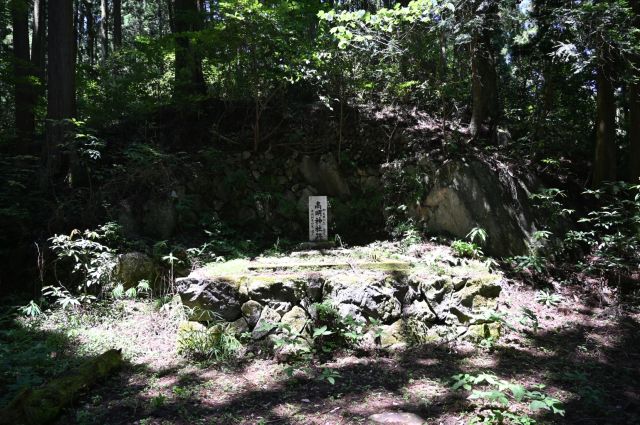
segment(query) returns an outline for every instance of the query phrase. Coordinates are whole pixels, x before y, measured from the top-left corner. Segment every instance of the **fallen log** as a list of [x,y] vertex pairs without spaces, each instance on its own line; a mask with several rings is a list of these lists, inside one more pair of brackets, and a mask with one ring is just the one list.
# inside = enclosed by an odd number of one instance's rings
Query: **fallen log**
[[37,388],[27,388],[21,391],[0,413],[0,424],[15,425],[40,425],[50,423],[58,417],[64,408],[73,404],[83,391],[121,367],[123,362],[121,350],[111,349],[93,359],[87,361],[81,365]]

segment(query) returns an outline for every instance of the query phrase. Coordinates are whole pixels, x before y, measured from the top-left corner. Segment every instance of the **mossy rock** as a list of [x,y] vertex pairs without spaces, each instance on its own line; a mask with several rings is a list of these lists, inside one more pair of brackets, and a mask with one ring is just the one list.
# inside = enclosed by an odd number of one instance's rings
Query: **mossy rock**
[[281,323],[288,325],[293,333],[301,334],[305,328],[308,321],[307,313],[299,306],[294,306],[290,311],[286,313],[282,316]]
[[254,300],[250,300],[245,302],[241,307],[242,314],[246,320],[250,328],[253,328],[256,324],[260,317],[263,307],[260,303]]
[[0,414],[0,424],[17,424],[36,425],[49,423],[57,418],[63,409],[71,405],[81,394],[98,381],[105,378],[122,366],[123,362],[121,350],[108,350],[101,355],[68,372],[64,375],[49,382],[38,388],[28,388],[19,393]]
[[478,296],[485,300],[498,298],[501,291],[500,280],[500,276],[489,274],[477,276],[468,280],[463,288],[458,291],[457,292],[463,306],[470,308],[474,308],[474,299]]
[[484,339],[492,338],[493,340],[497,340],[500,338],[502,331],[502,324],[495,322],[487,323],[477,324],[469,326],[467,336],[468,334],[469,339],[475,342],[478,342]]
[[405,336],[405,326],[403,320],[397,320],[397,321],[388,326],[384,326],[381,328],[380,341],[380,346],[385,349],[397,349],[405,347],[407,344],[407,340]]
[[260,302],[273,300],[291,302],[295,302],[298,297],[296,295],[300,293],[300,288],[305,283],[301,277],[293,275],[249,275],[241,278],[241,282],[240,293],[250,299],[257,300]]
[[255,327],[252,332],[252,339],[257,340],[262,339],[273,331],[273,329],[266,328],[267,326],[276,324],[280,322],[281,318],[280,314],[276,311],[267,306],[263,308],[259,319]]

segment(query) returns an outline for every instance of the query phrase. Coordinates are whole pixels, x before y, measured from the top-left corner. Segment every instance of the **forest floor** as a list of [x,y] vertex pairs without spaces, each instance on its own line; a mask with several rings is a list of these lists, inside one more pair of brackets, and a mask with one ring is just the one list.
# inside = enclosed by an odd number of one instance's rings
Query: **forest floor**
[[[463,373],[474,375],[485,372],[530,389],[544,384],[544,392],[562,401],[565,415],[532,415],[524,404],[512,400],[505,410],[522,418],[527,413],[542,423],[599,424],[639,424],[640,417],[640,309],[610,300],[605,291],[593,287],[557,286],[555,292],[562,297],[552,303],[541,303],[536,297],[540,292],[521,282],[509,280],[500,297],[499,311],[505,313],[506,326],[500,339],[479,344],[457,341],[447,344],[418,346],[392,353],[379,352],[361,353],[346,351],[336,353],[329,362],[315,365],[309,371],[289,377],[285,370],[286,366],[255,350],[243,358],[218,364],[195,362],[179,355],[176,350],[176,330],[183,317],[178,303],[168,303],[161,308],[150,300],[122,300],[99,305],[78,313],[55,311],[36,319],[14,319],[10,326],[0,326],[0,406],[8,401],[21,384],[36,385],[87,358],[113,347],[122,349],[127,364],[118,374],[86,392],[76,406],[65,411],[57,424],[353,424],[370,423],[370,415],[394,412],[411,413],[416,421],[407,423],[450,424],[468,423],[479,414],[486,418],[498,405],[469,399],[470,391],[452,388],[452,376]],[[322,368],[329,368],[339,374],[334,384],[317,379]],[[538,323],[536,330],[531,320],[523,317],[525,307],[534,313]]]

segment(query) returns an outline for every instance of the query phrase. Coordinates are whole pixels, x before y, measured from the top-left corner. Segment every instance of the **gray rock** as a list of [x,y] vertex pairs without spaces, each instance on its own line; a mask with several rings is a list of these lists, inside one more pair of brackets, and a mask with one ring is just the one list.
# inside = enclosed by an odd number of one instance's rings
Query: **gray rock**
[[407,343],[405,336],[405,325],[403,320],[399,320],[390,325],[381,327],[380,342],[381,347],[387,349],[396,349],[405,347]]
[[404,306],[402,312],[404,317],[408,318],[410,317],[415,318],[423,322],[432,322],[438,318],[436,316],[429,305],[427,301],[421,300],[415,300],[410,304]]
[[239,289],[239,283],[235,280],[223,277],[211,278],[188,277],[176,280],[177,286],[177,291],[184,305],[193,311],[192,320],[211,320],[219,317],[227,321],[234,321],[241,317],[241,295]]
[[307,183],[317,188],[324,194],[331,196],[346,198],[351,194],[347,181],[342,175],[340,171],[339,166],[333,154],[327,153],[318,158],[313,158],[309,156],[303,156],[302,160],[299,167],[300,172]]
[[399,412],[384,412],[369,416],[368,420],[373,424],[380,425],[421,425],[427,422],[426,420],[413,413]]
[[249,299],[258,300],[263,302],[274,301],[282,301],[292,303],[297,302],[296,291],[297,285],[296,280],[289,276],[269,275],[262,275],[258,276],[248,276],[243,279],[243,283],[246,288]]
[[269,307],[277,312],[281,316],[285,315],[285,314],[291,310],[292,306],[293,306],[291,302],[282,301],[278,301],[270,300],[272,301],[268,301],[268,307]]
[[177,216],[173,200],[169,199],[162,200],[158,199],[151,199],[145,203],[143,210],[143,230],[146,235],[162,239],[168,239],[173,235],[177,222]]
[[[411,217],[423,223],[432,233],[450,235],[463,240],[473,227],[480,227],[487,231],[488,237],[484,250],[487,254],[504,257],[526,253],[528,240],[536,230],[534,213],[529,197],[530,191],[540,185],[532,177],[526,181],[516,176],[504,166],[493,166],[477,160],[466,162],[462,160],[450,161],[442,165],[435,165],[427,159],[420,161],[416,173],[423,175],[423,190],[426,195],[419,204],[411,207],[408,212]],[[408,170],[410,165],[404,164],[401,169]]]
[[263,338],[267,335],[271,333],[274,329],[265,329],[265,325],[276,324],[280,321],[281,317],[279,313],[269,307],[265,307],[262,311],[259,319],[255,327],[252,332],[252,337],[255,341]]
[[123,285],[127,289],[132,287],[136,287],[141,280],[147,280],[152,286],[157,277],[157,271],[151,258],[144,253],[136,252],[131,252],[119,255],[117,259],[118,261],[116,268],[116,277]]
[[249,331],[249,326],[245,318],[241,317],[235,321],[230,323],[229,327],[232,331],[234,333],[237,335],[244,333]]
[[321,300],[324,283],[324,279],[320,273],[309,273],[306,278],[307,278],[306,291],[305,289],[306,295],[312,303],[314,302],[318,302]]
[[295,306],[291,310],[282,316],[281,323],[286,324],[290,326],[292,332],[300,334],[304,329],[307,323],[307,314],[301,307]]
[[372,317],[381,320],[386,323],[392,322],[401,316],[401,303],[396,297],[397,290],[393,286],[390,278],[386,278],[379,275],[347,274],[340,274],[329,277],[325,283],[325,297],[343,314],[349,310],[354,317],[359,316]]
[[250,300],[241,305],[241,310],[242,314],[246,320],[250,328],[253,328],[259,320],[263,307],[261,304],[254,300]]
[[307,217],[309,201],[308,198],[317,194],[319,192],[312,187],[304,187],[298,195],[298,199],[296,205],[298,213],[302,216]]

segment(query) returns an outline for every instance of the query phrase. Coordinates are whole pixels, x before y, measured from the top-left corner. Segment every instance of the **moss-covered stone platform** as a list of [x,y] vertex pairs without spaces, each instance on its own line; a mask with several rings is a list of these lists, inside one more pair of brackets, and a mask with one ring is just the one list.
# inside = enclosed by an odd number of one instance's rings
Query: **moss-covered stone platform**
[[502,276],[491,271],[483,261],[455,258],[448,249],[441,246],[421,245],[405,247],[392,243],[379,243],[359,248],[295,252],[285,256],[262,257],[252,260],[238,260],[209,264],[177,282],[183,304],[190,308],[192,319],[201,321],[220,320],[229,322],[240,332],[251,332],[254,339],[262,339],[269,333],[262,324],[286,323],[302,332],[317,319],[318,304],[332,308],[340,318],[381,327],[369,343],[384,347],[400,346],[410,341],[422,342],[467,335],[479,337],[496,336],[496,327],[487,322],[488,312],[495,309],[501,289]]

